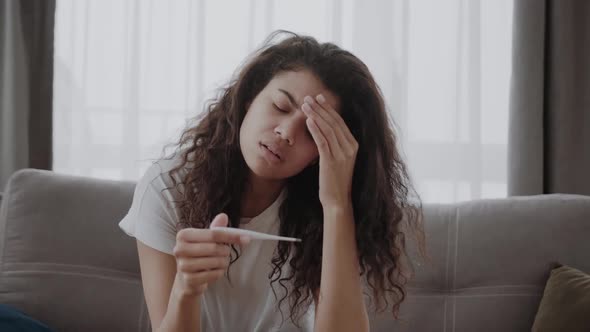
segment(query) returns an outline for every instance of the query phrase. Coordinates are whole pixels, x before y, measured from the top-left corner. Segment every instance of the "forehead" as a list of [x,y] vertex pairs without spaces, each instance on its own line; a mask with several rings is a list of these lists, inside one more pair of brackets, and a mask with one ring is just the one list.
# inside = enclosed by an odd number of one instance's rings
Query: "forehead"
[[320,93],[324,96],[329,104],[340,113],[340,101],[338,97],[324,86],[322,82],[309,70],[300,70],[298,71],[285,71],[277,74],[269,83],[267,87],[271,93],[285,96],[279,89],[289,92],[294,98],[298,107],[302,105],[304,96],[310,96],[315,98]]

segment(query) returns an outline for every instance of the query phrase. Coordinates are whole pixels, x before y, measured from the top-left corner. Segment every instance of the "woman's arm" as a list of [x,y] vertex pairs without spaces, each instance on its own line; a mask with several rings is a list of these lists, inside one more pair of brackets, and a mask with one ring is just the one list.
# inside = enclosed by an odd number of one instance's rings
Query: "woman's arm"
[[323,249],[320,289],[316,307],[315,331],[369,331],[368,315],[365,306],[362,291],[356,243],[353,207],[351,196],[353,172],[359,145],[340,115],[327,101],[323,94],[318,94],[315,99],[310,96],[305,96],[302,110],[307,116],[306,123],[318,148],[319,156],[319,198],[323,208],[324,216]]
[[324,224],[322,270],[319,297],[316,301],[315,331],[369,331],[370,326],[362,292],[360,273],[356,244],[352,203],[348,206],[341,208],[324,208]]
[[[200,296],[187,295],[182,293],[177,286],[173,286],[166,313],[159,328],[153,331],[162,332],[171,332],[181,331],[200,332],[200,314],[201,310],[200,305]],[[179,282],[175,281],[174,285],[178,285]]]
[[139,241],[137,241],[138,252],[144,293],[153,331],[163,332],[166,331],[200,331],[200,298],[198,297],[184,295],[179,289],[176,274],[177,270],[174,256],[156,250],[146,245]]

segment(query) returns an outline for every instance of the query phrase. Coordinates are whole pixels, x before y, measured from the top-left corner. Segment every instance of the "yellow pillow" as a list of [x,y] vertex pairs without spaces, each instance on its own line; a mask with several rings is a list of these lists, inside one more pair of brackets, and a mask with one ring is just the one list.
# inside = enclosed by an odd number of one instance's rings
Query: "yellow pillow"
[[585,332],[590,331],[590,275],[571,267],[564,265],[561,265],[551,270],[550,276],[546,284],[541,302],[532,328],[532,332],[557,331],[566,331],[570,332],[583,331]]

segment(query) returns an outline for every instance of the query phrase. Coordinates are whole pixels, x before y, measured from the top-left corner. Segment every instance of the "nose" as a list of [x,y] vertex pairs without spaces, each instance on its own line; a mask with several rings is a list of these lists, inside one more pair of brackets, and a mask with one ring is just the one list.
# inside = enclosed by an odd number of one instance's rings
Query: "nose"
[[290,146],[294,145],[296,141],[296,136],[305,134],[306,126],[305,122],[307,117],[301,112],[297,112],[301,114],[296,114],[293,116],[283,120],[275,129],[275,133],[283,139],[287,141]]

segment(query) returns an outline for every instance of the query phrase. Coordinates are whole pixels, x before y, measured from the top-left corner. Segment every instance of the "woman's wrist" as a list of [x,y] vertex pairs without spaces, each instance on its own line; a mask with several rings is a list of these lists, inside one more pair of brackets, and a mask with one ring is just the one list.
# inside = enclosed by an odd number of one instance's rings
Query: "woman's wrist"
[[160,332],[167,331],[200,331],[200,312],[201,308],[200,303],[200,295],[195,295],[188,292],[182,287],[181,280],[176,276],[170,295],[166,312],[159,327],[153,330]]
[[353,210],[352,206],[352,202],[345,204],[331,205],[323,207],[323,213],[325,217],[331,216],[338,217],[349,214],[352,214]]
[[174,296],[175,300],[182,302],[187,301],[192,301],[200,298],[202,293],[198,293],[194,291],[185,288],[179,275],[177,273],[176,275],[171,294],[171,296]]

